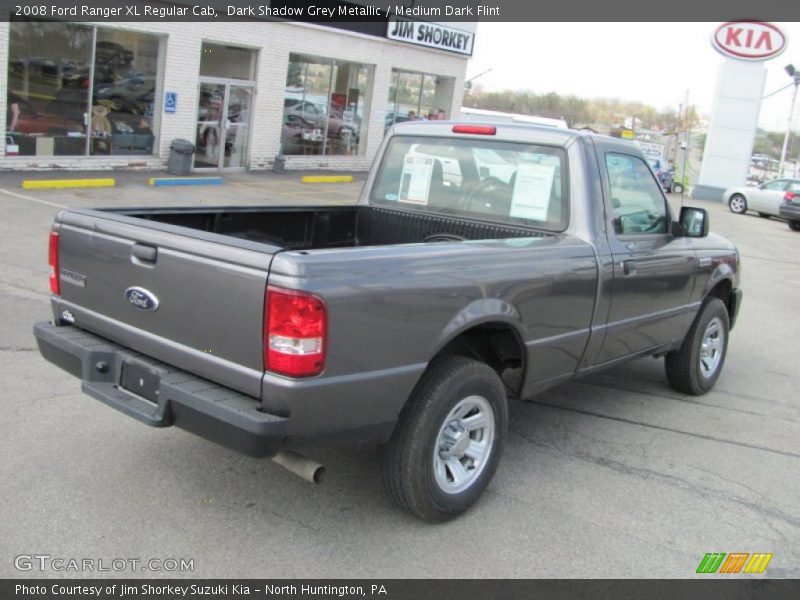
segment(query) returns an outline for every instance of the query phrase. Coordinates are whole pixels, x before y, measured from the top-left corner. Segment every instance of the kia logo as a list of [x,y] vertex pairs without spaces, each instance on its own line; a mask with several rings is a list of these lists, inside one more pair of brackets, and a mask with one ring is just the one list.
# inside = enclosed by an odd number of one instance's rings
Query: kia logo
[[747,61],[764,61],[776,57],[786,49],[786,36],[778,27],[771,23],[743,21],[724,23],[717,28],[712,38],[712,44],[717,51],[727,57]]
[[149,291],[140,287],[130,287],[125,290],[125,296],[129,303],[142,310],[153,311],[157,310],[159,305],[159,301],[157,297]]

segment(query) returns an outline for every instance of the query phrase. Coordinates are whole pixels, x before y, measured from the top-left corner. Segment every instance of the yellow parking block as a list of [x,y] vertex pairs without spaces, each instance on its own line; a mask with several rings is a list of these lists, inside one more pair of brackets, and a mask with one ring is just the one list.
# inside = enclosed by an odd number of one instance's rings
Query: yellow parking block
[[353,182],[353,175],[314,175],[312,176],[303,176],[300,180],[304,183],[338,183]]
[[94,178],[90,179],[58,179],[24,180],[22,183],[22,189],[56,189],[67,188],[90,187],[112,187],[116,185],[116,180],[112,178]]

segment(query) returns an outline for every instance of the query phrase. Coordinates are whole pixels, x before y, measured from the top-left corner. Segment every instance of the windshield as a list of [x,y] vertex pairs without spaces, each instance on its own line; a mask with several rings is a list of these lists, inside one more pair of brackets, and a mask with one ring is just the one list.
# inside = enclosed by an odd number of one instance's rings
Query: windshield
[[463,138],[441,138],[397,136],[390,141],[372,189],[370,200],[373,204],[405,207],[426,211],[508,221],[561,232],[567,224],[567,197],[565,160],[563,149],[521,143]]

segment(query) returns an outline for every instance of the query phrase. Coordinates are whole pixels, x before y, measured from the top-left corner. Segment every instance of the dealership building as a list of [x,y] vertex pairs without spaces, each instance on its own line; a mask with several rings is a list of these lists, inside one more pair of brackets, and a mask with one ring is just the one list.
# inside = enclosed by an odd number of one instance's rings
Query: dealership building
[[387,129],[392,123],[412,119],[445,119],[458,114],[462,100],[467,62],[474,46],[476,23],[429,23],[389,19],[375,22],[335,22],[324,25],[286,21],[194,22],[117,22],[87,23],[44,21],[0,22],[0,91],[0,110],[6,117],[0,128],[5,142],[0,148],[0,170],[164,168],[174,139],[188,140],[196,146],[191,168],[197,172],[244,169],[272,169],[278,163],[288,169],[368,170]]

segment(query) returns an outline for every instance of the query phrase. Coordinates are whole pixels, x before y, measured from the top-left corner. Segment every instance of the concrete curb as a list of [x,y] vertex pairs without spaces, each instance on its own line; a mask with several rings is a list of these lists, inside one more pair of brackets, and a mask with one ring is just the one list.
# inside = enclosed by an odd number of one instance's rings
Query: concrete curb
[[62,189],[66,188],[97,187],[112,187],[116,186],[116,180],[112,178],[94,178],[90,179],[47,179],[23,180],[20,186],[24,189]]
[[153,186],[175,186],[198,185],[220,185],[224,182],[221,177],[152,177],[148,179],[148,185]]
[[347,183],[353,181],[353,175],[312,175],[310,176],[303,176],[301,179],[302,183]]

